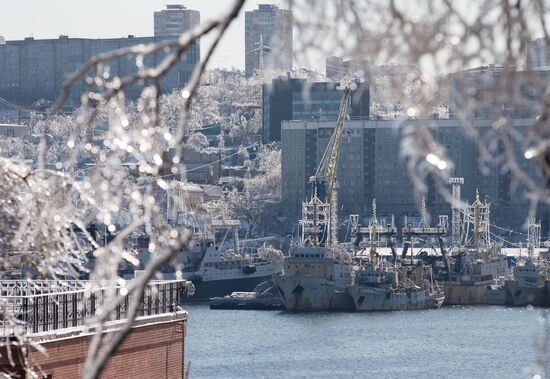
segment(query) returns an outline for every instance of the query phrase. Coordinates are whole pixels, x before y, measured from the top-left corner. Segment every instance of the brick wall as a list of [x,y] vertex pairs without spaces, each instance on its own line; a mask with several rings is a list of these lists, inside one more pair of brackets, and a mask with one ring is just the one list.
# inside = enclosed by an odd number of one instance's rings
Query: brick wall
[[[183,377],[184,349],[184,339],[186,323],[186,317],[181,317],[159,323],[152,321],[135,327],[130,333],[111,358],[100,377],[104,379],[127,378],[138,379],[161,378],[170,379]],[[47,349],[48,357],[32,348],[28,355],[29,363],[35,367],[40,367],[49,379],[72,379],[81,377],[88,348],[92,335],[77,335],[62,339],[42,341],[41,345]],[[4,371],[21,372],[20,368],[7,367],[7,361],[0,362]],[[2,351],[2,355],[5,361],[5,355]]]

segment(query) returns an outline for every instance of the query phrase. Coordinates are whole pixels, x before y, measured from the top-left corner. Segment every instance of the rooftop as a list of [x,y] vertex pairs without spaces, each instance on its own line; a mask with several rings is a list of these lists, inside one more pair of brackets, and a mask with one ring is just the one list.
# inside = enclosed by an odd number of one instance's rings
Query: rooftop
[[180,4],[168,4],[167,3],[166,8],[170,10],[176,10],[174,9],[182,10],[187,8],[184,5]]

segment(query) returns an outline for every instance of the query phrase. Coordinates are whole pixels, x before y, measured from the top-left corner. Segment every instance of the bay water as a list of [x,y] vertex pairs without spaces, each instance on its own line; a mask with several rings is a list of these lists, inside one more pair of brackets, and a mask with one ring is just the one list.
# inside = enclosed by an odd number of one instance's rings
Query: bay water
[[438,310],[371,313],[324,312],[320,313],[292,313],[276,311],[211,310],[207,304],[200,305],[185,305],[189,314],[186,344],[186,363],[191,360],[190,379],[211,378],[532,378],[537,361],[541,356],[540,341],[545,332],[544,316],[548,311],[544,309],[509,308],[493,306],[471,307],[444,307]]

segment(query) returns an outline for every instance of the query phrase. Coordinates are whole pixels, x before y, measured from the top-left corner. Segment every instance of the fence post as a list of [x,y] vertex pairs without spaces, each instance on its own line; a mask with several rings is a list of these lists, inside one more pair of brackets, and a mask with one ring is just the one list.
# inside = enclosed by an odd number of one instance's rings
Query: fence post
[[92,317],[95,315],[96,311],[96,299],[95,292],[92,292],[90,296],[90,305],[91,303],[90,309]]
[[22,311],[23,313],[22,315],[23,321],[25,325],[25,329],[29,328],[28,327],[29,315],[28,316],[29,308],[29,301],[28,297],[24,297],[23,300],[23,307]]
[[42,331],[48,331],[49,329],[49,294],[46,294],[46,295],[42,297],[43,305],[42,303],[43,315],[43,322]]
[[149,286],[149,290],[147,296],[148,301],[147,308],[147,315],[151,315],[152,299],[152,290]]
[[68,328],[69,324],[69,319],[68,315],[69,311],[69,305],[68,303],[69,301],[67,293],[62,296],[64,297],[63,304],[63,324],[64,328]]
[[33,316],[32,314],[33,322],[33,332],[36,333],[38,332],[38,308],[39,310],[38,301],[39,297],[35,298],[33,298],[32,309],[33,307]]
[[77,302],[76,293],[72,293],[71,296],[72,309],[73,317],[72,322],[72,326],[76,327],[78,325]]
[[53,325],[54,329],[59,329],[59,305],[58,307],[59,299],[59,295],[55,295],[55,300],[52,305],[53,311]]
[[174,296],[174,283],[170,283],[169,285],[170,289],[169,296],[169,306],[170,312],[173,312]]

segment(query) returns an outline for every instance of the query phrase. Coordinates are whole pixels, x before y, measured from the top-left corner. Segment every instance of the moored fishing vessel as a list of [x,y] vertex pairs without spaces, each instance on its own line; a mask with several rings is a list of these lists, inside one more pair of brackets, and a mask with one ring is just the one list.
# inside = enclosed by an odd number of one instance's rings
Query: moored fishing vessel
[[452,245],[449,256],[451,262],[445,287],[445,305],[460,305],[487,304],[487,287],[501,283],[510,276],[510,272],[506,255],[501,251],[502,246],[491,240],[490,227],[490,203],[480,201],[478,192],[476,192],[476,200],[470,205],[460,206],[460,187],[464,182],[462,178],[451,178],[450,182],[453,186],[452,223]]
[[273,276],[273,282],[280,295],[287,310],[296,311],[344,310],[354,310],[346,288],[353,282],[353,273],[351,255],[337,247],[296,246],[290,249],[290,255],[284,259],[284,274]]
[[370,261],[356,272],[354,284],[347,289],[353,300],[354,307],[358,311],[386,311],[432,309],[437,309],[443,304],[444,294],[431,279],[424,276],[431,273],[431,267],[420,265],[413,270],[409,267],[397,268],[391,266],[388,262],[382,263],[374,254]]
[[282,274],[273,276],[273,282],[287,310],[298,311],[343,310],[354,310],[346,288],[353,283],[353,265],[351,254],[340,245],[336,243],[329,244],[325,235],[330,232],[330,206],[322,202],[315,194],[310,201],[303,204],[303,211],[301,223],[301,240],[299,244],[290,248],[289,255],[284,260],[284,270]]
[[401,288],[387,283],[386,286],[382,286],[378,283],[372,283],[371,281],[363,282],[361,280],[349,288],[349,292],[353,300],[356,311],[397,311],[408,310],[437,309],[443,304],[444,298],[444,292],[436,289],[426,282],[422,287],[410,286]]
[[505,281],[503,285],[491,286],[487,288],[487,303],[495,305],[524,306],[530,305],[539,306],[545,306],[549,305],[550,273],[550,264],[548,260],[548,255],[542,252],[536,257],[535,252],[540,246],[540,231],[541,227],[540,223],[536,223],[534,219],[530,219],[528,226],[527,249],[528,254],[526,259],[519,261],[517,265],[513,267],[513,274],[511,279]]
[[[407,248],[404,248],[402,256],[398,257],[393,246],[393,236],[396,232],[393,222],[388,226],[380,226],[376,216],[376,204],[373,200],[373,216],[367,228],[357,227],[354,233],[360,238],[363,235],[368,238],[367,244],[371,245],[355,254],[354,261],[357,267],[353,284],[347,288],[352,299],[355,310],[360,311],[392,311],[439,308],[443,302],[444,296],[443,292],[434,281],[431,265],[424,265],[420,259],[406,259]],[[376,250],[382,236],[386,238],[392,248],[393,257],[391,261],[382,259]],[[408,229],[411,233],[416,229],[409,227]]]
[[[237,229],[240,221],[234,220],[211,220],[210,225],[206,226],[195,231],[190,247],[178,255],[178,262],[183,268],[183,277],[193,283],[195,287],[195,295],[186,301],[207,301],[213,297],[224,296],[233,292],[240,292],[253,291],[257,285],[270,279],[272,275],[282,272],[283,264],[283,255],[281,251],[266,243],[264,239],[248,240],[242,243],[239,241]],[[175,273],[165,273],[164,277],[169,277]]]

